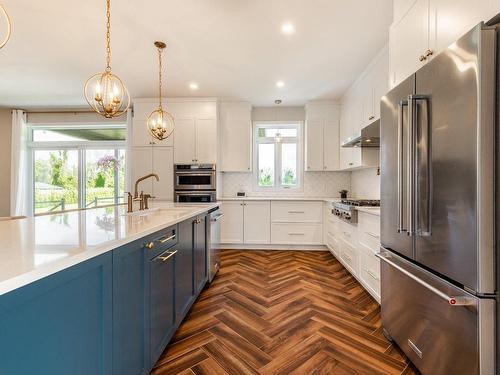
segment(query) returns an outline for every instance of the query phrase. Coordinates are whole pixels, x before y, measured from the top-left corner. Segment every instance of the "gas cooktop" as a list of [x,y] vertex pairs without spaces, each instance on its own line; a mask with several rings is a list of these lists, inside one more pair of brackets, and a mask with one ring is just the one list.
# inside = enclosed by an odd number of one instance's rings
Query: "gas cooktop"
[[380,200],[356,199],[342,199],[341,202],[335,202],[333,205],[333,213],[342,220],[347,222],[353,224],[357,223],[357,212],[356,207],[366,206],[371,207],[376,207],[380,206]]

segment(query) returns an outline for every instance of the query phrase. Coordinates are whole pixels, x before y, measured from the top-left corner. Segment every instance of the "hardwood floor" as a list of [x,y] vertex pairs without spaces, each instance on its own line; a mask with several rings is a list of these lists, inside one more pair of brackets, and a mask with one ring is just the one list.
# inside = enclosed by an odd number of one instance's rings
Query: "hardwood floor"
[[218,275],[209,288],[205,289],[154,368],[152,374],[212,375],[269,374],[356,374],[384,375],[391,374],[418,374],[399,349],[386,340],[381,331],[380,308],[374,300],[329,252],[265,251],[247,251],[225,250],[222,255],[222,266]]

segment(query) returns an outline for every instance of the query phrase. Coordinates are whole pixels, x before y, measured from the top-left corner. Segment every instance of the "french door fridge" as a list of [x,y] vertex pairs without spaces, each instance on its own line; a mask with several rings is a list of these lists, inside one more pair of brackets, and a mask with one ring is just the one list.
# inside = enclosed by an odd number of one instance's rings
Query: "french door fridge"
[[496,126],[497,106],[497,31],[495,27],[480,24],[383,97],[381,103],[381,253],[381,289],[382,321],[386,334],[396,342],[423,374],[495,374],[496,306],[495,226],[495,169],[498,145]]

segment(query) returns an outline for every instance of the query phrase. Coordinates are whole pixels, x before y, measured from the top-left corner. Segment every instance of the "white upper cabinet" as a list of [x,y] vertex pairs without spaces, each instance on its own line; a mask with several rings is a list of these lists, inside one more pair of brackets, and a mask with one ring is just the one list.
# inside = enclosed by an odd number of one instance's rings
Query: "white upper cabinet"
[[326,102],[311,102],[306,105],[305,153],[306,154],[305,163],[305,171],[334,171],[339,169],[339,114],[340,110],[338,104]]
[[477,0],[472,2],[468,0],[394,0],[394,22],[390,29],[390,86],[393,87],[418,70],[422,65],[431,60],[437,54],[442,51],[481,21],[487,21],[500,12],[500,0]]
[[221,103],[220,110],[220,139],[221,143],[220,156],[220,166],[219,170],[225,172],[250,172],[252,169],[252,134],[251,105],[246,102],[232,102],[228,103]]
[[391,87],[395,86],[417,70],[424,63],[431,53],[429,41],[430,33],[430,5],[429,0],[416,0],[402,18],[394,23],[390,29],[390,77]]
[[190,164],[196,162],[196,127],[194,118],[180,118],[175,119],[174,144],[175,164]]
[[[498,7],[498,1],[492,0],[476,0],[472,2],[469,0],[430,0],[431,23],[430,28],[430,42],[434,50],[438,52],[442,51],[481,21],[487,21],[500,11]],[[495,10],[495,1],[498,8]]]

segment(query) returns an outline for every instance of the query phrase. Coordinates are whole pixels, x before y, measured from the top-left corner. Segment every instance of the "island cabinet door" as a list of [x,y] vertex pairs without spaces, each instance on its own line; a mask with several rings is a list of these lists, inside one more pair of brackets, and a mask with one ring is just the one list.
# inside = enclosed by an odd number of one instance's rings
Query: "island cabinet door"
[[206,216],[198,216],[194,221],[193,228],[194,236],[194,268],[195,294],[197,295],[203,288],[207,280],[207,243],[206,234],[207,232],[206,227],[207,223]]
[[150,262],[150,351],[151,355],[150,364],[154,365],[167,345],[174,332],[176,320],[175,307],[175,268],[177,249],[173,247],[154,258]]
[[132,242],[113,251],[113,375],[128,375],[149,374],[149,331],[146,318],[149,313],[148,293],[149,287],[149,250],[144,246],[146,239]]
[[111,374],[112,367],[112,254],[108,253],[91,259],[4,295],[0,296],[0,374],[39,374],[66,375]]
[[187,313],[195,297],[194,284],[194,273],[193,269],[194,265],[193,250],[193,229],[192,220],[188,220],[180,223],[178,232],[179,240],[177,247],[178,253],[177,251],[175,262],[175,294],[176,316],[176,321],[181,321]]

